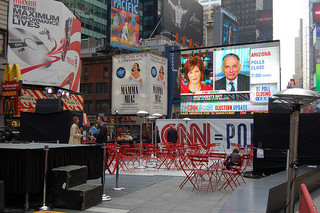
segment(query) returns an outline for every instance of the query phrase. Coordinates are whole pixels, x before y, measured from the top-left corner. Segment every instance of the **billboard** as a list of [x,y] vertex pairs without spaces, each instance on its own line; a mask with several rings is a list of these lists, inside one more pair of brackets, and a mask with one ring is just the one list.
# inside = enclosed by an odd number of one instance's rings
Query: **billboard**
[[223,152],[229,153],[233,151],[233,145],[236,144],[242,147],[252,144],[253,126],[253,119],[193,119],[187,122],[182,119],[158,119],[156,122],[156,126],[159,127],[161,141],[167,141],[167,133],[170,128],[171,124],[178,132],[179,137],[177,142],[185,145],[200,144],[203,148],[207,148],[213,143],[220,143],[220,147],[217,147],[218,151]]
[[268,111],[268,101],[276,92],[280,91],[280,41],[267,42],[242,45],[217,47],[181,51],[181,79],[181,100],[180,111],[182,115],[195,114],[230,114],[234,112],[247,112]]
[[216,8],[217,12],[215,16],[215,26],[213,30],[213,34],[219,36],[214,36],[213,41],[215,46],[216,45],[227,45],[236,44],[238,41],[238,25],[237,18],[233,15],[224,9],[220,7]]
[[162,28],[174,34],[177,33],[190,39],[201,44],[203,43],[203,6],[194,0],[164,0],[163,5],[162,24]]
[[316,91],[319,92],[320,92],[320,64],[316,64]]
[[318,24],[316,23],[320,23],[320,3],[314,3],[313,6],[313,23]]
[[80,59],[81,23],[68,9],[62,2],[34,0],[31,1],[9,0],[8,25],[8,64],[20,64],[23,84],[41,85],[61,87],[67,89],[77,92],[79,91],[80,77]]
[[158,113],[165,115],[167,114],[167,90],[168,86],[167,82],[168,76],[168,63],[166,58],[150,53],[139,53],[135,54],[129,54],[113,56],[112,61],[113,66],[112,79],[112,112],[119,111],[119,114],[136,114],[137,111],[142,110],[149,112],[149,114]]
[[120,1],[116,0],[111,0],[111,22],[110,41],[110,45],[115,47],[133,50],[138,50],[139,44],[139,0],[124,0]]
[[221,8],[222,18],[222,44],[225,45],[229,45],[237,43],[238,25],[237,21],[235,17],[231,16],[226,12],[222,9]]
[[273,30],[273,23],[272,10],[257,10],[256,13],[256,27],[258,31],[258,40],[263,41],[265,41],[272,40]]

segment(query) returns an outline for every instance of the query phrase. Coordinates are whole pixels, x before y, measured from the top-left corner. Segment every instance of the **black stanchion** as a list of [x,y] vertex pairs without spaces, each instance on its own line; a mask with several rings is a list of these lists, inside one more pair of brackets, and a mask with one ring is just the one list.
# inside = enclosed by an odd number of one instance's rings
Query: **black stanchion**
[[116,151],[116,187],[112,189],[114,190],[121,191],[119,190],[123,190],[126,188],[120,187],[118,186],[119,172],[119,148],[120,150],[119,144],[117,144]]
[[29,210],[29,193],[25,193],[25,202],[23,212],[28,212]]
[[46,206],[46,181],[47,169],[48,153],[49,150],[48,145],[45,145],[45,161],[44,176],[44,182],[43,197],[43,203],[42,207],[39,208],[40,210],[45,211],[49,210],[49,208],[50,207]]
[[103,160],[102,165],[103,165],[101,182],[102,186],[102,201],[110,201],[111,199],[111,197],[105,194],[105,175],[106,163],[105,165],[106,159],[106,144],[104,143],[102,144],[103,152],[103,158],[102,158]]

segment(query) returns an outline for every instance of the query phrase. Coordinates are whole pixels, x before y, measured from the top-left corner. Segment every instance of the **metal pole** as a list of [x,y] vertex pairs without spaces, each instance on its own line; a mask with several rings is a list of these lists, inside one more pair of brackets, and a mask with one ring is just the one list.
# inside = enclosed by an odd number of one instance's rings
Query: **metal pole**
[[24,212],[29,211],[29,193],[27,193],[29,192],[25,193],[25,199],[24,210],[23,208]]
[[102,187],[102,201],[107,201],[111,200],[110,196],[107,196],[104,191],[105,191],[105,175],[106,163],[105,165],[106,157],[106,143],[104,143],[102,144],[103,152],[103,156],[102,160],[103,158],[102,166],[103,164],[102,173],[101,181]]
[[[112,189],[114,190],[118,190],[117,191],[126,189],[122,187],[120,187],[118,186],[119,172],[119,156],[118,159],[116,163],[117,164],[116,171],[116,187]],[[120,150],[119,144],[117,144],[116,151],[116,158],[117,160],[117,156],[119,155],[119,148]]]
[[142,159],[142,117],[140,117],[140,151],[139,155],[140,159],[139,160],[139,164],[141,164],[141,159],[142,161],[141,157]]
[[49,207],[45,205],[46,199],[46,182],[47,168],[48,152],[49,148],[48,150],[48,145],[45,145],[45,160],[44,175],[44,182],[43,197],[43,203],[42,207],[38,208],[41,210],[45,211],[49,210]]
[[152,124],[151,122],[152,126],[152,144],[156,144],[154,142],[154,138],[156,138],[154,134],[154,128],[153,130],[154,127],[153,122],[155,121],[151,120]]
[[286,212],[289,213],[293,213],[294,211],[295,197],[295,179],[296,171],[295,171],[297,163],[297,159],[298,139],[299,115],[300,107],[299,105],[295,105],[290,117],[290,131],[289,152],[289,159],[288,176],[287,189],[286,208]]
[[140,116],[140,151],[139,162],[139,166],[135,168],[142,169],[146,167],[142,165],[141,166],[142,158],[142,116]]
[[118,127],[119,129],[118,124],[118,114],[116,111],[116,141],[118,138],[117,139],[118,136]]
[[140,152],[139,167],[141,168],[142,154],[142,115],[140,118]]
[[156,154],[157,148],[157,140],[158,132],[156,126],[157,128],[156,122],[157,118],[155,118],[154,129],[155,127],[155,133],[154,138],[155,136],[155,141],[154,145],[156,146],[154,146],[155,148],[154,152],[155,150],[155,157],[157,158]]

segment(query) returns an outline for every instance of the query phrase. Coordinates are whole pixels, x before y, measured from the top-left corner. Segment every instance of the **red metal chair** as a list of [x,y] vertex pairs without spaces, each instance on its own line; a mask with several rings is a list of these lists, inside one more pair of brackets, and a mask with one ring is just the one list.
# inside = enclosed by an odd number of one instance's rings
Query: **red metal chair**
[[135,149],[129,145],[129,146],[125,144],[120,146],[120,164],[121,168],[125,171],[134,171],[135,165],[137,163],[139,163],[138,159],[139,153],[137,153]]
[[220,151],[221,147],[221,143],[210,143],[208,146],[210,152],[220,152],[221,150]]
[[[193,167],[191,162],[189,158],[189,155],[185,155],[185,157],[183,158],[179,158],[179,164],[181,169],[184,173],[186,176],[184,180],[183,180],[179,186],[181,190],[184,187],[187,182],[190,182],[192,184],[193,188],[197,188],[197,186],[193,183],[193,179],[195,175],[195,168]],[[185,162],[187,162],[188,160],[189,164]]]
[[[145,162],[146,169],[151,168],[156,168],[156,164],[157,166],[158,159],[156,155],[157,151],[158,151],[154,144],[145,144],[143,155],[143,159]],[[147,165],[151,163],[155,165],[149,166],[151,165]]]
[[304,213],[318,213],[318,212],[315,206],[307,188],[305,184],[303,184],[305,183],[301,184],[301,197],[299,209],[299,212]]
[[208,192],[209,188],[214,192],[214,188],[217,188],[217,182],[213,180],[213,175],[215,171],[209,169],[209,162],[208,155],[204,154],[200,154],[196,155],[191,154],[189,157],[192,164],[194,168],[192,177],[190,178],[193,183],[194,186],[192,192],[194,189],[198,190],[202,190]]
[[[238,180],[238,179],[241,174],[241,169],[243,165],[243,161],[244,162],[242,158],[241,157],[236,165],[237,166],[230,166],[230,170],[226,169],[222,170],[222,174],[224,178],[225,181],[220,188],[219,191],[224,187],[225,190],[228,186],[234,191],[234,189],[235,186],[236,187],[241,184],[240,183]],[[231,184],[235,184],[234,185],[234,186]]]
[[212,164],[211,163],[210,169],[214,171],[214,174],[216,178],[217,183],[219,183],[221,179],[222,175],[222,170],[226,169],[224,163],[227,157],[227,154],[225,153],[215,152],[211,152],[207,155],[209,155],[209,158],[208,158]]

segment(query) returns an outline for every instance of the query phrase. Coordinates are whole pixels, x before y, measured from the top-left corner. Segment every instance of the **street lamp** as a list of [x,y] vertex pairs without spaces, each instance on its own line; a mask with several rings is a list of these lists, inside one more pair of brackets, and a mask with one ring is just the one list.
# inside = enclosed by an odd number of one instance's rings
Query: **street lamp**
[[287,191],[286,204],[285,208],[286,212],[293,212],[295,200],[294,192],[295,184],[295,170],[297,167],[297,160],[298,138],[299,116],[301,106],[307,104],[320,98],[319,94],[313,91],[300,88],[291,88],[279,92],[273,95],[279,98],[277,99],[286,106],[290,108],[291,112],[290,119],[290,127],[289,150],[288,173]]
[[142,154],[142,121],[143,117],[147,115],[149,113],[146,111],[141,110],[136,113],[137,115],[137,116],[141,117],[140,118],[140,153],[139,166],[136,168],[145,168],[142,164],[141,166]]

